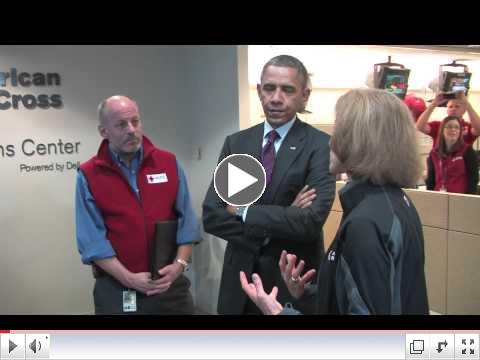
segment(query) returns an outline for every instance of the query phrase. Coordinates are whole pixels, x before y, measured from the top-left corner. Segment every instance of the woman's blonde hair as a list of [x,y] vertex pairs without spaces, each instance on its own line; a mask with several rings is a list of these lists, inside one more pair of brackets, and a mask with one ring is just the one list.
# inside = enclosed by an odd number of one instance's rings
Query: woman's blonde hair
[[413,120],[409,109],[400,99],[384,90],[374,89],[352,89],[338,99],[335,109],[336,115],[334,130],[331,141],[332,149],[343,164],[352,177],[370,181],[378,185],[390,184],[402,187],[414,187],[422,172],[422,165]]

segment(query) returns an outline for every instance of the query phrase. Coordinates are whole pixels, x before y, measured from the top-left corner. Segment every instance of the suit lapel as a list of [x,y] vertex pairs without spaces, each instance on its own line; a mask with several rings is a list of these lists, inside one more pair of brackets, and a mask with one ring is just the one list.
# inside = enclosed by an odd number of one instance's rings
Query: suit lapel
[[301,121],[297,118],[294,124],[288,133],[280,148],[278,153],[277,153],[273,172],[271,181],[266,190],[264,196],[262,196],[263,203],[268,204],[272,202],[274,198],[279,186],[291,165],[300,154],[302,151],[305,144],[305,140],[306,132]]
[[251,128],[250,131],[246,132],[246,138],[243,143],[244,147],[244,153],[248,154],[254,157],[261,163],[261,157],[262,147],[264,128],[264,124],[262,123]]

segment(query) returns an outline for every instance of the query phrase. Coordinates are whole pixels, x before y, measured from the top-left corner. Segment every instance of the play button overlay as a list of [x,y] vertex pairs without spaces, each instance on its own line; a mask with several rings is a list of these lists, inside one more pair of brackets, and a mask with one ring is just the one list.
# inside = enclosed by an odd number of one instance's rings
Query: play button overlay
[[246,206],[251,204],[258,200],[262,195],[265,189],[266,183],[266,176],[265,171],[260,162],[253,157],[247,154],[233,154],[222,160],[217,166],[214,173],[214,183],[215,191],[222,200],[231,205],[236,206]]
[[259,179],[253,176],[234,165],[228,162],[228,197],[230,198],[234,195],[250,186],[258,181]]

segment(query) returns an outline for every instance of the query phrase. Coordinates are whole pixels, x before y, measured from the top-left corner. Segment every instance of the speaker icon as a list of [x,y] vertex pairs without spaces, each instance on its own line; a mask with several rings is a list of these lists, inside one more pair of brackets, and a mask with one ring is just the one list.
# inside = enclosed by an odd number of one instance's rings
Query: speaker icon
[[42,333],[29,333],[24,335],[23,349],[22,349],[27,359],[49,359],[50,355],[50,334]]
[[29,347],[33,352],[34,353],[41,350],[41,342],[34,339],[29,345]]

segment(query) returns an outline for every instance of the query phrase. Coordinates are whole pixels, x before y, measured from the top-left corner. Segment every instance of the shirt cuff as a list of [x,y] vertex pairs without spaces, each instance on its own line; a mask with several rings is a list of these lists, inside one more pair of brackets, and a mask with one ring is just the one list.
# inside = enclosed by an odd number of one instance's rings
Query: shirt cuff
[[242,222],[245,223],[247,213],[249,206],[246,206],[244,211],[242,215]]
[[287,303],[282,310],[278,315],[303,315],[302,313],[294,308],[293,307],[291,303]]

